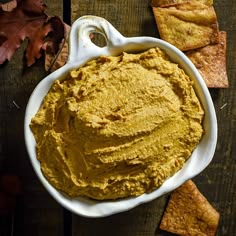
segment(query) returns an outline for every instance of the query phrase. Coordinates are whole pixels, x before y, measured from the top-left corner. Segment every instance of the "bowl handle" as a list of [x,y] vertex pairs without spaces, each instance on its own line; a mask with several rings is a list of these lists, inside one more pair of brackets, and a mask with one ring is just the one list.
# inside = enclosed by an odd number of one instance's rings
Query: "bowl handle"
[[[87,15],[89,16],[84,16],[80,18],[74,22],[71,28],[69,43],[69,52],[68,63],[74,63],[85,62],[90,59],[97,57],[101,55],[114,55],[120,52],[120,47],[123,43],[125,41],[125,37],[120,34],[110,23],[103,18],[95,16],[91,16]],[[106,42],[106,46],[102,47],[96,46],[91,40],[89,35],[93,33],[99,33],[105,38]]]

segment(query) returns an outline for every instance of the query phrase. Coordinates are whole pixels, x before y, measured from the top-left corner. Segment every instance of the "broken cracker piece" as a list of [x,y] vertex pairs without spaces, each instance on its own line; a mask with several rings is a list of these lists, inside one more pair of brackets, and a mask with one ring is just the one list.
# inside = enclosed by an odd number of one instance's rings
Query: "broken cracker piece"
[[220,40],[219,44],[211,45],[206,46],[202,48],[188,51],[185,53],[193,63],[199,71],[205,81],[207,86],[210,88],[226,88],[229,86],[226,68],[226,32],[222,31],[220,33]]
[[188,2],[199,2],[205,4],[209,6],[213,5],[213,0],[152,0],[151,6],[152,5],[154,7],[166,7],[181,3]]
[[186,236],[194,235],[209,236],[214,236],[216,232],[219,220],[219,213],[214,209],[203,195],[199,191],[194,183],[190,179],[172,193],[165,212],[160,225],[160,229],[176,234]]
[[204,4],[196,2],[187,2],[164,8],[158,7],[153,7],[153,10],[155,18],[161,38],[179,48],[180,50],[185,51],[205,46],[210,44],[214,44],[219,43],[219,32],[216,14],[213,6],[208,6]]

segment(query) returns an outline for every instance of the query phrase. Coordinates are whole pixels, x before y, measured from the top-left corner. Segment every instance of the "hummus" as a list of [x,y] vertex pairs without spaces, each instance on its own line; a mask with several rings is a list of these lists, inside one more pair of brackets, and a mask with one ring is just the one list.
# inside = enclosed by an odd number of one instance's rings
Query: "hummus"
[[199,101],[194,91],[192,81],[178,65],[172,62],[164,52],[158,48],[153,48],[138,54],[132,54],[124,53],[119,56],[102,56],[98,59],[92,60],[82,67],[71,71],[66,79],[55,81],[30,125],[37,143],[37,157],[40,162],[43,174],[52,185],[72,197],[85,196],[96,199],[114,199],[132,196],[137,196],[155,189],[159,186],[168,178],[180,170],[199,142],[203,133],[202,121],[204,113]]

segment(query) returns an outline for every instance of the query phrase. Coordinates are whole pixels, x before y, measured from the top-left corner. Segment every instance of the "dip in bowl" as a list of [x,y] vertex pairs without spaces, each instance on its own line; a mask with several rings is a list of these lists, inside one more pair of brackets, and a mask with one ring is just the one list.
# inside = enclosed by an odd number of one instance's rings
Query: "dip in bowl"
[[[70,37],[70,50],[68,62],[61,68],[42,80],[31,95],[26,111],[25,122],[25,134],[26,144],[32,164],[40,180],[55,199],[65,207],[75,213],[89,217],[102,217],[130,209],[137,205],[151,200],[173,190],[186,181],[201,172],[209,163],[213,156],[216,144],[217,134],[217,123],[213,104],[207,88],[202,78],[194,66],[184,54],[170,44],[155,38],[145,37],[125,38],[105,20],[99,17],[85,16],[77,20],[72,27]],[[107,43],[106,47],[99,47],[92,43],[89,36],[92,33],[99,33],[103,35]],[[154,157],[161,156],[161,161]],[[124,71],[128,73],[121,77]]]

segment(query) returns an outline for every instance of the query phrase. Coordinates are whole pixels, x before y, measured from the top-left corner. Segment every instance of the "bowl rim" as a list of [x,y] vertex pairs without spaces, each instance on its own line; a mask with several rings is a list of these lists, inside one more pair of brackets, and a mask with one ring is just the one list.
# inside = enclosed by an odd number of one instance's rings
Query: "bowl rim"
[[[83,16],[76,20],[72,25],[70,34],[69,55],[67,63],[62,67],[44,78],[35,88],[30,97],[25,111],[24,128],[24,135],[26,147],[31,163],[36,174],[43,185],[54,199],[65,208],[76,214],[87,217],[103,217],[129,210],[141,204],[155,199],[175,189],[185,182],[198,174],[209,165],[214,155],[217,141],[217,120],[214,105],[207,87],[202,77],[193,64],[184,53],[169,43],[157,38],[151,37],[124,37],[107,21],[103,18],[95,16]],[[54,188],[46,179],[41,172],[40,165],[35,152],[35,140],[29,126],[31,119],[36,113],[40,105],[55,79],[64,78],[70,70],[80,67],[88,61],[101,55],[118,55],[122,52],[142,51],[156,46],[165,51],[170,57],[174,61],[179,64],[194,82],[194,88],[205,111],[205,115],[203,124],[205,132],[199,144],[181,170],[167,180],[157,189],[150,193],[146,193],[137,197],[106,201],[100,201],[88,199],[81,197],[72,199]],[[107,45],[101,48],[92,43],[89,37],[90,33],[100,33],[106,38]]]

